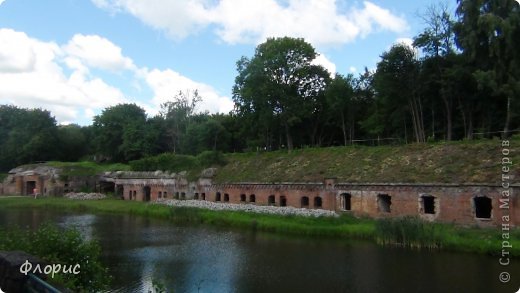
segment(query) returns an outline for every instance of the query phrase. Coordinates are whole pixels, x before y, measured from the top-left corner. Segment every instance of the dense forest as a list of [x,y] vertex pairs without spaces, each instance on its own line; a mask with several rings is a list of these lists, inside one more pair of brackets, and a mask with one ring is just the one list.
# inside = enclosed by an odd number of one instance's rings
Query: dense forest
[[227,114],[196,113],[197,104],[202,99],[196,90],[172,94],[172,100],[162,105],[160,114],[149,118],[143,109],[134,104],[120,104],[104,109],[90,126],[58,125],[50,112],[42,109],[24,109],[9,105],[0,105],[0,172],[21,164],[49,160],[73,161],[91,159],[98,161],[127,162],[164,153],[195,155],[205,151],[238,152],[253,150],[272,150],[357,144],[402,144],[416,142],[460,140],[512,135],[519,131],[520,100],[520,8],[515,0],[458,0],[455,17],[444,5],[430,6],[422,16],[427,26],[414,38],[413,47],[403,44],[396,44],[382,54],[375,71],[366,70],[357,76],[336,74],[333,78],[323,67],[311,63],[317,54],[313,47],[302,39],[286,37],[269,39],[257,46],[253,57],[243,57],[237,61],[237,74],[233,91],[234,110]]

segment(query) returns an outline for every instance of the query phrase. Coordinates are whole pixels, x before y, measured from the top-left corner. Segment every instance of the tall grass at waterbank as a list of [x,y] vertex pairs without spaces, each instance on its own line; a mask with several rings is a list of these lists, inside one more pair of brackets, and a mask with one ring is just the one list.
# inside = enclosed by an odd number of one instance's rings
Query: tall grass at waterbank
[[443,243],[441,235],[443,228],[441,225],[426,222],[414,217],[407,216],[407,217],[388,219],[380,219],[375,222],[376,232],[376,239],[379,244],[387,245],[402,246],[412,248],[418,248],[437,249],[441,248]]
[[[314,237],[327,237],[341,239],[364,239],[373,241],[383,245],[394,245],[424,249],[438,249],[490,254],[496,255],[501,253],[502,235],[500,228],[457,227],[452,225],[436,223],[426,223],[419,219],[410,217],[394,219],[375,220],[364,218],[355,218],[349,215],[342,215],[338,217],[311,217],[274,215],[251,213],[240,211],[215,211],[206,209],[182,207],[171,207],[166,205],[110,199],[86,201],[71,200],[60,198],[40,198],[36,200],[23,197],[14,198],[0,198],[0,209],[11,208],[33,208],[56,209],[61,211],[107,213],[122,213],[162,219],[176,223],[203,224],[244,229]],[[520,256],[520,229],[515,229],[510,232],[510,241],[513,247],[509,252],[513,255]]]

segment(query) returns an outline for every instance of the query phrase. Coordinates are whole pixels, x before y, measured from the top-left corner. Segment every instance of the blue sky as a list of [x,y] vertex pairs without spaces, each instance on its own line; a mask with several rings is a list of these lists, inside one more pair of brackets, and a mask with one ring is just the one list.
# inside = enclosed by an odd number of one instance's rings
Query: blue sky
[[[439,2],[431,0],[375,0],[371,1],[331,0],[146,0],[0,0],[0,104],[10,104],[31,108],[40,107],[50,110],[59,123],[91,124],[93,116],[99,114],[104,108],[121,103],[136,103],[145,109],[151,117],[160,111],[160,104],[172,99],[178,92],[198,90],[203,99],[198,107],[198,111],[227,112],[232,109],[231,92],[236,74],[235,62],[242,56],[251,57],[257,45],[269,37],[291,36],[304,38],[315,47],[320,56],[315,62],[324,65],[331,73],[358,74],[365,66],[374,69],[381,54],[396,42],[409,40],[425,27],[418,15],[429,5]],[[453,9],[456,5],[454,0],[447,3]]]

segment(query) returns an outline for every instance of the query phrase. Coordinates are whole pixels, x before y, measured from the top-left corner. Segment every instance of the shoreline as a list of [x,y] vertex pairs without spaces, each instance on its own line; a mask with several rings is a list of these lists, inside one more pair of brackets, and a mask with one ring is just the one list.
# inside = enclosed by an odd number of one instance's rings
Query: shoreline
[[[310,237],[325,237],[337,239],[350,239],[369,240],[384,246],[402,246],[414,249],[424,249],[442,251],[467,252],[480,254],[497,255],[501,254],[501,230],[497,228],[483,228],[457,227],[448,224],[428,223],[417,220],[412,228],[422,230],[426,227],[436,235],[435,242],[430,242],[430,235],[425,235],[424,239],[419,236],[418,240],[408,243],[394,243],[387,233],[381,232],[381,227],[386,227],[390,221],[361,218],[355,218],[349,215],[327,216],[305,216],[293,214],[288,214],[255,212],[240,210],[214,210],[201,207],[195,207],[185,200],[170,200],[148,203],[113,199],[91,200],[76,200],[61,198],[39,198],[35,200],[31,198],[4,196],[0,196],[0,210],[7,208],[39,208],[98,213],[112,213],[119,214],[123,213],[167,220],[174,223],[200,224],[269,232],[281,234],[289,234]],[[520,229],[516,228],[511,231],[513,248],[510,252],[512,256],[520,256]],[[232,204],[211,203],[219,208]],[[393,220],[394,225],[402,225],[398,220]],[[305,213],[312,210],[298,209]],[[266,206],[256,206],[262,208],[275,208]],[[403,219],[403,224],[410,220]],[[403,231],[411,227],[403,227]],[[417,232],[410,230],[410,234]]]

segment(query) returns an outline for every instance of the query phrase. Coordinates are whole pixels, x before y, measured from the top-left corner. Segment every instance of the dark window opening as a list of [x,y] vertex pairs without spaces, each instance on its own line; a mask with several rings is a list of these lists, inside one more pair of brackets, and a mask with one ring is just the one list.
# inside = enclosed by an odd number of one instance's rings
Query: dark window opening
[[270,195],[268,198],[268,205],[276,205],[275,201],[275,197],[274,195]]
[[197,200],[199,199],[199,194],[197,193],[194,194],[194,199]]
[[309,205],[309,198],[307,196],[303,196],[300,201],[301,201],[301,206],[302,208],[310,206]]
[[206,200],[205,193],[202,193],[201,195],[201,199],[204,200]]
[[35,191],[36,187],[36,182],[34,181],[27,181],[26,184],[26,195],[33,195]]
[[175,192],[174,197],[175,199],[179,199],[179,192]]
[[435,197],[431,196],[422,196],[422,202],[423,212],[426,214],[435,214]]
[[215,197],[215,201],[221,201],[221,193],[219,192],[217,192]]
[[165,190],[163,193],[163,197],[166,198],[167,198],[167,193]]
[[346,193],[342,193],[344,194],[341,194],[342,206],[343,210],[347,210],[347,211],[351,210],[351,194]]
[[391,196],[390,196],[387,194],[378,194],[377,198],[379,211],[381,212],[390,213],[391,211]]
[[256,202],[256,199],[255,194],[251,194],[249,198],[249,202]]
[[158,193],[158,198],[162,198],[162,193],[160,190]]
[[150,201],[151,189],[149,186],[145,186],[143,189],[144,197],[144,201]]
[[229,194],[225,193],[224,196],[224,202],[229,202]]
[[241,202],[245,202],[246,200],[246,195],[245,194],[241,194],[240,196],[240,200]]
[[474,201],[475,211],[476,218],[488,219],[491,218],[492,202],[490,198],[483,196],[485,197],[474,197]]
[[322,206],[322,198],[318,196],[319,197],[315,197],[314,200],[314,207],[317,208],[321,208]]
[[185,193],[186,192],[182,192],[181,195],[181,199],[184,200],[186,198]]
[[283,206],[287,206],[287,200],[285,196],[280,196],[280,206],[285,207]]

